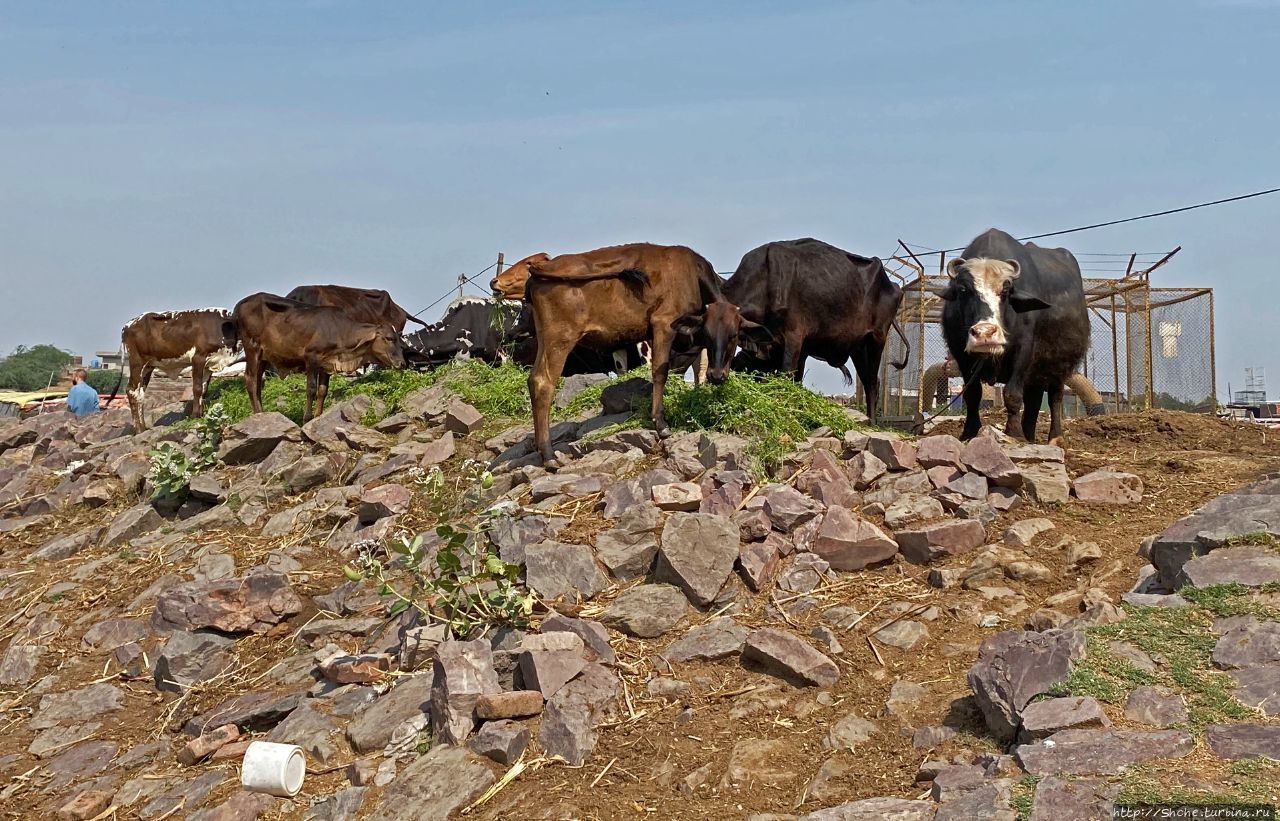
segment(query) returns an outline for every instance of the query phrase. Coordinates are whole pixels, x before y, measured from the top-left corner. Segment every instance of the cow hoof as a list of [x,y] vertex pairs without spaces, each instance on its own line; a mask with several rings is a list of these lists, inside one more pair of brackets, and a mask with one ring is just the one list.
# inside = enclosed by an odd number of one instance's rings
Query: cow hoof
[[553,458],[551,459],[544,460],[543,464],[543,468],[549,472],[557,472],[562,466],[558,459]]
[[1063,437],[1059,436],[1057,437],[1053,437],[1048,440],[1048,445],[1066,449],[1065,448],[1065,441]]

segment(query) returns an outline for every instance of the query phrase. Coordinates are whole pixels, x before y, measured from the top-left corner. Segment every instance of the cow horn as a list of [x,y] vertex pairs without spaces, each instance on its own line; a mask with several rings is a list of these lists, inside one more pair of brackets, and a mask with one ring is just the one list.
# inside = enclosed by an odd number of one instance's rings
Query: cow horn
[[961,269],[967,262],[962,258],[958,257],[949,261],[946,268],[949,277],[953,278],[959,274]]

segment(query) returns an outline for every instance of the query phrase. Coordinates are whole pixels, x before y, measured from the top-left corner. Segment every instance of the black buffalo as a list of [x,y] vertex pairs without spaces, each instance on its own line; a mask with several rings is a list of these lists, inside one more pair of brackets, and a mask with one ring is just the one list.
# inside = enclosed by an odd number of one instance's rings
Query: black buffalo
[[[853,382],[845,363],[851,360],[865,391],[869,419],[874,422],[878,413],[880,362],[891,326],[908,343],[895,319],[902,297],[902,289],[889,278],[880,259],[855,255],[814,238],[772,242],[748,252],[724,287],[725,297],[740,308],[742,315],[766,327],[774,340],[761,345],[746,344],[733,363],[733,369],[789,373],[796,381],[802,380],[806,358],[820,359],[841,370],[847,383]],[[901,370],[907,360],[894,365]]]
[[1003,396],[1007,414],[1007,434],[1034,442],[1040,407],[1046,392],[1050,402],[1050,443],[1056,443],[1061,439],[1064,383],[1081,363],[1089,347],[1090,329],[1079,263],[1068,250],[1021,243],[1003,231],[992,229],[973,240],[960,258],[951,260],[947,267],[950,281],[944,292],[943,329],[945,340],[965,382],[966,419],[961,438],[971,439],[980,429],[979,409],[983,383],[1004,385]]

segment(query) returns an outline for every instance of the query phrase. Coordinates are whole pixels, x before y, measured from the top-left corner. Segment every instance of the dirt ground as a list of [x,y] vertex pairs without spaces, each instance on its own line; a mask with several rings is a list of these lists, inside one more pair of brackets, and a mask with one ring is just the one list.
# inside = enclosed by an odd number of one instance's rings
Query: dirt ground
[[[736,660],[667,666],[654,656],[689,627],[718,614],[698,614],[657,642],[615,638],[625,696],[616,720],[601,728],[596,752],[581,769],[541,759],[535,743],[524,758],[529,768],[467,817],[483,819],[740,819],[754,812],[799,813],[877,794],[917,798],[928,789],[913,780],[922,761],[1001,751],[986,736],[964,677],[983,638],[1001,629],[1022,628],[1025,616],[1057,592],[1103,587],[1115,598],[1130,588],[1143,561],[1135,554],[1141,540],[1218,495],[1280,469],[1280,440],[1266,429],[1189,414],[1157,412],[1076,420],[1067,426],[1068,469],[1074,476],[1105,465],[1140,475],[1147,488],[1141,504],[1113,509],[1076,503],[1048,506],[1029,504],[999,518],[987,530],[994,542],[1014,520],[1044,516],[1057,524],[1028,551],[1057,572],[1050,581],[1037,584],[1005,582],[1027,602],[1024,613],[1003,615],[998,628],[976,627],[979,614],[998,613],[1010,600],[987,601],[979,591],[931,589],[927,569],[899,561],[882,569],[831,576],[804,610],[799,596],[741,593],[734,616],[747,626],[789,626],[806,635],[832,607],[849,607],[865,615],[851,630],[832,627],[845,651],[835,657],[842,674],[838,684],[826,690],[796,688],[743,668]],[[191,535],[197,547],[176,566],[165,556],[93,551],[39,569],[40,578],[21,578],[20,556],[55,535],[109,519],[113,509],[81,510],[7,537],[1,556],[0,593],[10,601],[0,616],[0,643],[9,640],[19,616],[45,607],[66,627],[50,647],[35,679],[57,670],[61,684],[112,680],[126,691],[130,708],[107,720],[94,736],[116,741],[121,749],[165,736],[178,737],[184,719],[241,692],[270,686],[265,674],[279,659],[301,652],[295,632],[319,614],[310,609],[270,634],[240,643],[241,670],[181,698],[156,692],[150,680],[120,681],[110,663],[81,651],[79,635],[104,617],[149,616],[149,610],[129,611],[129,603],[164,573],[182,573],[202,546],[223,544],[242,569],[261,563],[284,543],[252,534],[206,532]],[[34,736],[23,720],[40,700],[32,691],[0,690],[0,785],[0,817],[27,819],[40,789],[25,751]],[[938,607],[927,638],[908,653],[868,639],[903,603]],[[302,569],[289,574],[302,593],[326,593],[341,582],[341,559],[318,546],[300,558]],[[831,724],[851,714],[870,719],[878,729],[856,752],[824,750],[823,741]],[[304,818],[307,795],[325,795],[347,785],[339,766],[307,776],[306,793],[290,807],[263,818]],[[1058,540],[1097,541],[1105,556],[1086,570],[1069,570]],[[926,696],[891,713],[885,708],[891,686],[899,680],[923,685]],[[912,747],[914,729],[945,724],[959,733],[934,750]],[[1197,753],[1171,768],[1194,778],[1226,778]],[[650,696],[649,679],[656,676],[676,679],[688,688],[673,696]],[[588,517],[559,535],[565,541],[587,541],[598,528]],[[742,778],[726,777],[735,745],[755,740],[751,755],[734,762]],[[54,598],[49,588],[81,569],[80,586]],[[212,795],[226,797],[238,790],[235,765],[216,764],[232,775]],[[197,772],[177,766],[169,753],[161,774],[191,778]],[[372,818],[380,796],[376,787],[365,797],[361,818]],[[589,618],[607,607],[609,597],[583,607],[578,614]],[[1126,723],[1119,711],[1108,709],[1118,727]],[[101,558],[101,573],[81,568]],[[293,498],[272,506],[272,512],[299,502]],[[820,770],[830,778],[811,787]]]

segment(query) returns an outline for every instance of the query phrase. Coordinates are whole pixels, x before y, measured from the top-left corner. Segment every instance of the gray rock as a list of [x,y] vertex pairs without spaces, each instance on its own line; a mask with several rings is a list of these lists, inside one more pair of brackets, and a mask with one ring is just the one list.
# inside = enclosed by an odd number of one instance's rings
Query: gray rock
[[1119,795],[1123,785],[1111,783],[1103,779],[1089,778],[1068,779],[1049,775],[1039,782],[1035,791],[1030,821],[1061,821],[1065,819],[1084,821],[1112,821],[1115,800]]
[[302,433],[301,428],[278,411],[255,414],[240,422],[230,426],[224,431],[222,443],[219,448],[218,459],[228,465],[246,464],[263,460],[281,441],[300,442]]
[[102,537],[101,546],[105,548],[115,547],[160,527],[165,522],[150,504],[143,504],[128,509],[116,515]]
[[1205,739],[1214,754],[1221,758],[1232,760],[1255,758],[1280,759],[1280,726],[1259,724],[1242,723],[1231,725],[1215,725],[1207,727],[1205,731]]
[[40,730],[73,720],[81,721],[118,710],[124,706],[124,694],[120,689],[109,683],[98,683],[79,689],[60,693],[43,695],[35,712],[27,723],[31,729]]
[[832,724],[822,742],[823,749],[832,750],[855,750],[858,746],[867,742],[878,731],[878,727],[875,723],[855,714],[844,717]]
[[872,637],[879,641],[903,650],[910,650],[929,636],[928,630],[922,623],[911,620],[898,620],[872,633]]
[[157,599],[153,622],[160,630],[214,628],[224,632],[264,632],[289,617],[302,611],[302,604],[285,574],[271,572],[252,572],[241,578],[183,584],[164,591]]
[[314,700],[302,700],[294,710],[266,735],[265,740],[277,743],[292,744],[301,747],[309,760],[325,765],[332,763],[339,757],[339,748],[334,739],[341,734],[342,728],[333,718],[311,706]]
[[531,736],[529,729],[518,722],[509,720],[501,720],[485,723],[468,744],[473,751],[503,765],[513,765],[527,749]]
[[779,543],[786,541],[776,534],[772,534],[763,541],[741,544],[738,565],[743,579],[752,590],[757,592],[767,589],[776,580],[780,567],[782,553],[779,548]]
[[57,537],[47,542],[39,548],[31,553],[27,560],[32,562],[37,561],[59,561],[69,558],[94,545],[103,533],[105,528],[99,526],[93,526],[69,535]]
[[283,696],[268,692],[251,692],[233,698],[206,712],[192,718],[185,723],[183,729],[189,735],[198,736],[214,728],[230,724],[254,732],[270,730],[297,708],[302,699],[301,695],[295,694]]
[[980,522],[972,520],[952,520],[930,524],[914,530],[900,531],[895,535],[903,557],[914,564],[926,564],[940,557],[964,553],[982,545],[986,539],[985,529]]
[[1241,703],[1259,710],[1269,716],[1280,715],[1280,665],[1268,665],[1233,671],[1229,674],[1236,681],[1235,696]]
[[1141,686],[1134,689],[1127,697],[1124,708],[1124,716],[1134,722],[1161,727],[1168,727],[1186,722],[1188,718],[1187,708],[1180,695],[1153,686]]
[[1024,479],[1024,474],[994,440],[984,436],[979,436],[970,440],[965,446],[961,454],[961,462],[967,469],[986,476],[994,486],[1016,489],[1022,486]]
[[626,512],[622,517],[617,528],[600,533],[596,540],[596,554],[600,561],[617,580],[626,581],[648,575],[652,568],[659,549],[655,531],[661,523],[661,516],[657,508],[650,505],[641,505]]
[[596,565],[590,548],[582,545],[571,545],[548,541],[526,547],[525,556],[527,583],[542,599],[548,601],[563,598],[567,600],[590,599],[610,586],[608,580]]
[[1229,669],[1252,667],[1280,662],[1280,623],[1272,622],[1261,623],[1254,621],[1237,627],[1225,633],[1216,644],[1212,653],[1212,661],[1218,668]]
[[742,652],[742,660],[745,665],[755,666],[767,673],[778,676],[803,686],[810,685],[825,687],[834,685],[840,678],[839,668],[833,661],[802,640],[787,632],[767,628],[755,631],[748,636]]
[[567,522],[564,518],[533,515],[520,518],[504,515],[496,516],[489,532],[490,541],[497,547],[502,559],[510,564],[525,565],[525,552],[529,546],[549,539],[566,526]]
[[821,511],[820,505],[790,486],[784,485],[774,485],[759,494],[764,500],[763,510],[770,518],[775,528],[784,533],[788,533],[818,515]]
[[1133,474],[1104,469],[1091,472],[1076,479],[1073,484],[1076,495],[1082,502],[1109,504],[1131,504],[1141,501],[1143,494],[1143,482],[1139,477]]
[[937,805],[931,802],[887,797],[877,797],[842,804],[838,806],[820,810],[801,816],[800,821],[893,821],[932,821],[935,817]]
[[155,686],[162,691],[181,692],[192,685],[208,680],[229,669],[234,659],[233,654],[234,640],[211,632],[178,630],[173,632],[157,656],[153,673]]
[[609,643],[608,633],[604,626],[597,622],[567,617],[559,614],[553,614],[545,619],[540,626],[540,632],[546,634],[557,632],[570,632],[582,639],[586,649],[586,656],[589,661],[597,661],[603,664],[614,664],[616,660],[615,652]]
[[523,687],[527,690],[536,690],[545,698],[549,699],[586,667],[587,661],[581,656],[581,644],[578,650],[526,650],[519,655],[519,668]]
[[[1232,538],[1257,533],[1280,536],[1280,479],[1267,479],[1245,488],[1219,497],[1171,525],[1158,535],[1151,547],[1151,562],[1159,569],[1161,581],[1167,589],[1176,589],[1183,565],[1194,556],[1200,556],[1227,544]],[[1256,568],[1264,571],[1263,575],[1273,580],[1280,576],[1280,565],[1274,562]],[[1257,584],[1247,572],[1240,572],[1234,580],[1244,584]],[[1230,550],[1245,550],[1243,557],[1250,558],[1250,548],[1237,547]],[[1280,557],[1272,554],[1279,562]]]
[[958,439],[953,436],[942,434],[934,434],[921,439],[917,443],[917,460],[921,467],[928,468],[943,466],[959,469],[962,465],[961,456],[964,446]]
[[611,483],[605,491],[604,498],[604,517],[615,519],[637,506],[651,504],[652,487],[659,484],[667,484],[679,481],[680,477],[670,471],[663,469],[656,469],[642,474],[630,480]]
[[844,571],[860,570],[872,565],[891,560],[898,553],[898,544],[877,527],[843,508],[832,508],[823,518],[813,545],[813,552],[822,558],[834,569]]
[[1023,711],[1033,698],[1048,691],[1065,680],[1070,671],[1072,662],[1085,656],[1085,638],[1081,631],[1048,630],[1040,633],[1007,631],[988,638],[980,647],[978,661],[968,670],[968,681],[990,730],[999,739],[1007,741],[1013,738]]
[[669,662],[677,663],[695,660],[715,660],[740,654],[751,630],[738,624],[731,617],[721,616],[703,625],[698,625],[690,629],[679,639],[662,652],[662,657]]
[[689,605],[684,595],[678,588],[664,584],[642,584],[628,590],[618,597],[600,616],[601,623],[637,638],[654,638],[663,635],[675,627],[685,615]]
[[470,804],[488,789],[497,779],[480,757],[465,748],[441,744],[435,746],[427,753],[413,760],[396,778],[386,790],[374,816],[385,821],[420,821],[424,819],[446,819],[455,811]]
[[1024,548],[1030,547],[1038,535],[1054,529],[1055,525],[1051,520],[1044,518],[1033,518],[1022,520],[1011,524],[1004,534],[1003,541],[1008,544]]
[[903,471],[910,470],[916,467],[918,463],[918,457],[915,444],[887,433],[869,433],[867,437],[865,449],[885,464],[890,471]]
[[473,641],[447,641],[440,644],[437,649],[431,693],[431,717],[432,735],[435,740],[454,745],[462,744],[471,733],[475,725],[474,708],[479,695],[500,692],[489,643],[484,639]]
[[[307,821],[357,821],[367,790],[366,786],[354,786],[340,790],[322,801],[313,805],[307,816]],[[251,796],[251,793],[241,793],[240,796]],[[218,819],[218,821],[229,821],[229,819]]]
[[539,743],[548,756],[559,756],[572,766],[580,766],[594,749],[597,739],[594,727],[611,714],[616,697],[618,680],[600,665],[589,665],[579,677],[564,687],[547,703],[539,732]]
[[987,781],[987,774],[981,766],[956,764],[943,767],[936,773],[931,786],[931,797],[937,802],[950,802],[982,786]]
[[946,803],[939,807],[933,821],[970,821],[974,819],[983,819],[983,821],[1017,821],[1018,815],[1011,807],[1009,789],[1001,784],[988,782],[957,793],[954,798],[946,799]]
[[1044,700],[1031,703],[1021,713],[1022,722],[1020,738],[1024,743],[1047,737],[1063,729],[1110,727],[1111,723],[1099,703],[1093,697],[1077,697],[1071,696]]
[[904,529],[910,525],[920,522],[925,522],[942,517],[944,513],[942,504],[936,499],[916,494],[903,494],[887,505],[884,514],[884,522],[887,527],[894,530]]
[[815,554],[806,552],[797,554],[792,563],[778,578],[778,587],[788,592],[802,594],[811,592],[819,587],[830,566],[827,562]]
[[1234,583],[1249,587],[1259,587],[1273,583],[1280,583],[1280,552],[1259,546],[1242,546],[1215,550],[1207,555],[1192,558],[1183,565],[1173,584],[1173,589],[1177,590],[1187,583],[1202,587]]
[[727,518],[705,514],[675,513],[670,516],[663,529],[655,581],[670,583],[681,589],[695,605],[706,606],[712,603],[730,575],[739,553],[740,538],[738,528]]
[[1062,730],[1041,742],[1019,746],[1015,752],[1018,761],[1029,774],[1043,776],[1060,774],[1071,775],[1099,775],[1114,774],[1129,766],[1150,761],[1183,757],[1194,749],[1194,739],[1188,732],[1175,730],[1144,731],[1104,729]]
[[365,753],[383,749],[388,745],[396,728],[407,721],[419,719],[431,713],[432,676],[417,675],[398,679],[397,685],[356,714],[347,731],[348,738],[356,752]]
[[884,476],[888,469],[887,465],[877,457],[869,452],[863,451],[856,454],[849,462],[849,474],[855,490],[862,491],[872,487],[880,477]]
[[1027,465],[1022,468],[1024,487],[1031,500],[1042,504],[1053,503],[1064,503],[1070,501],[1070,480],[1064,466],[1058,463],[1045,462]]

